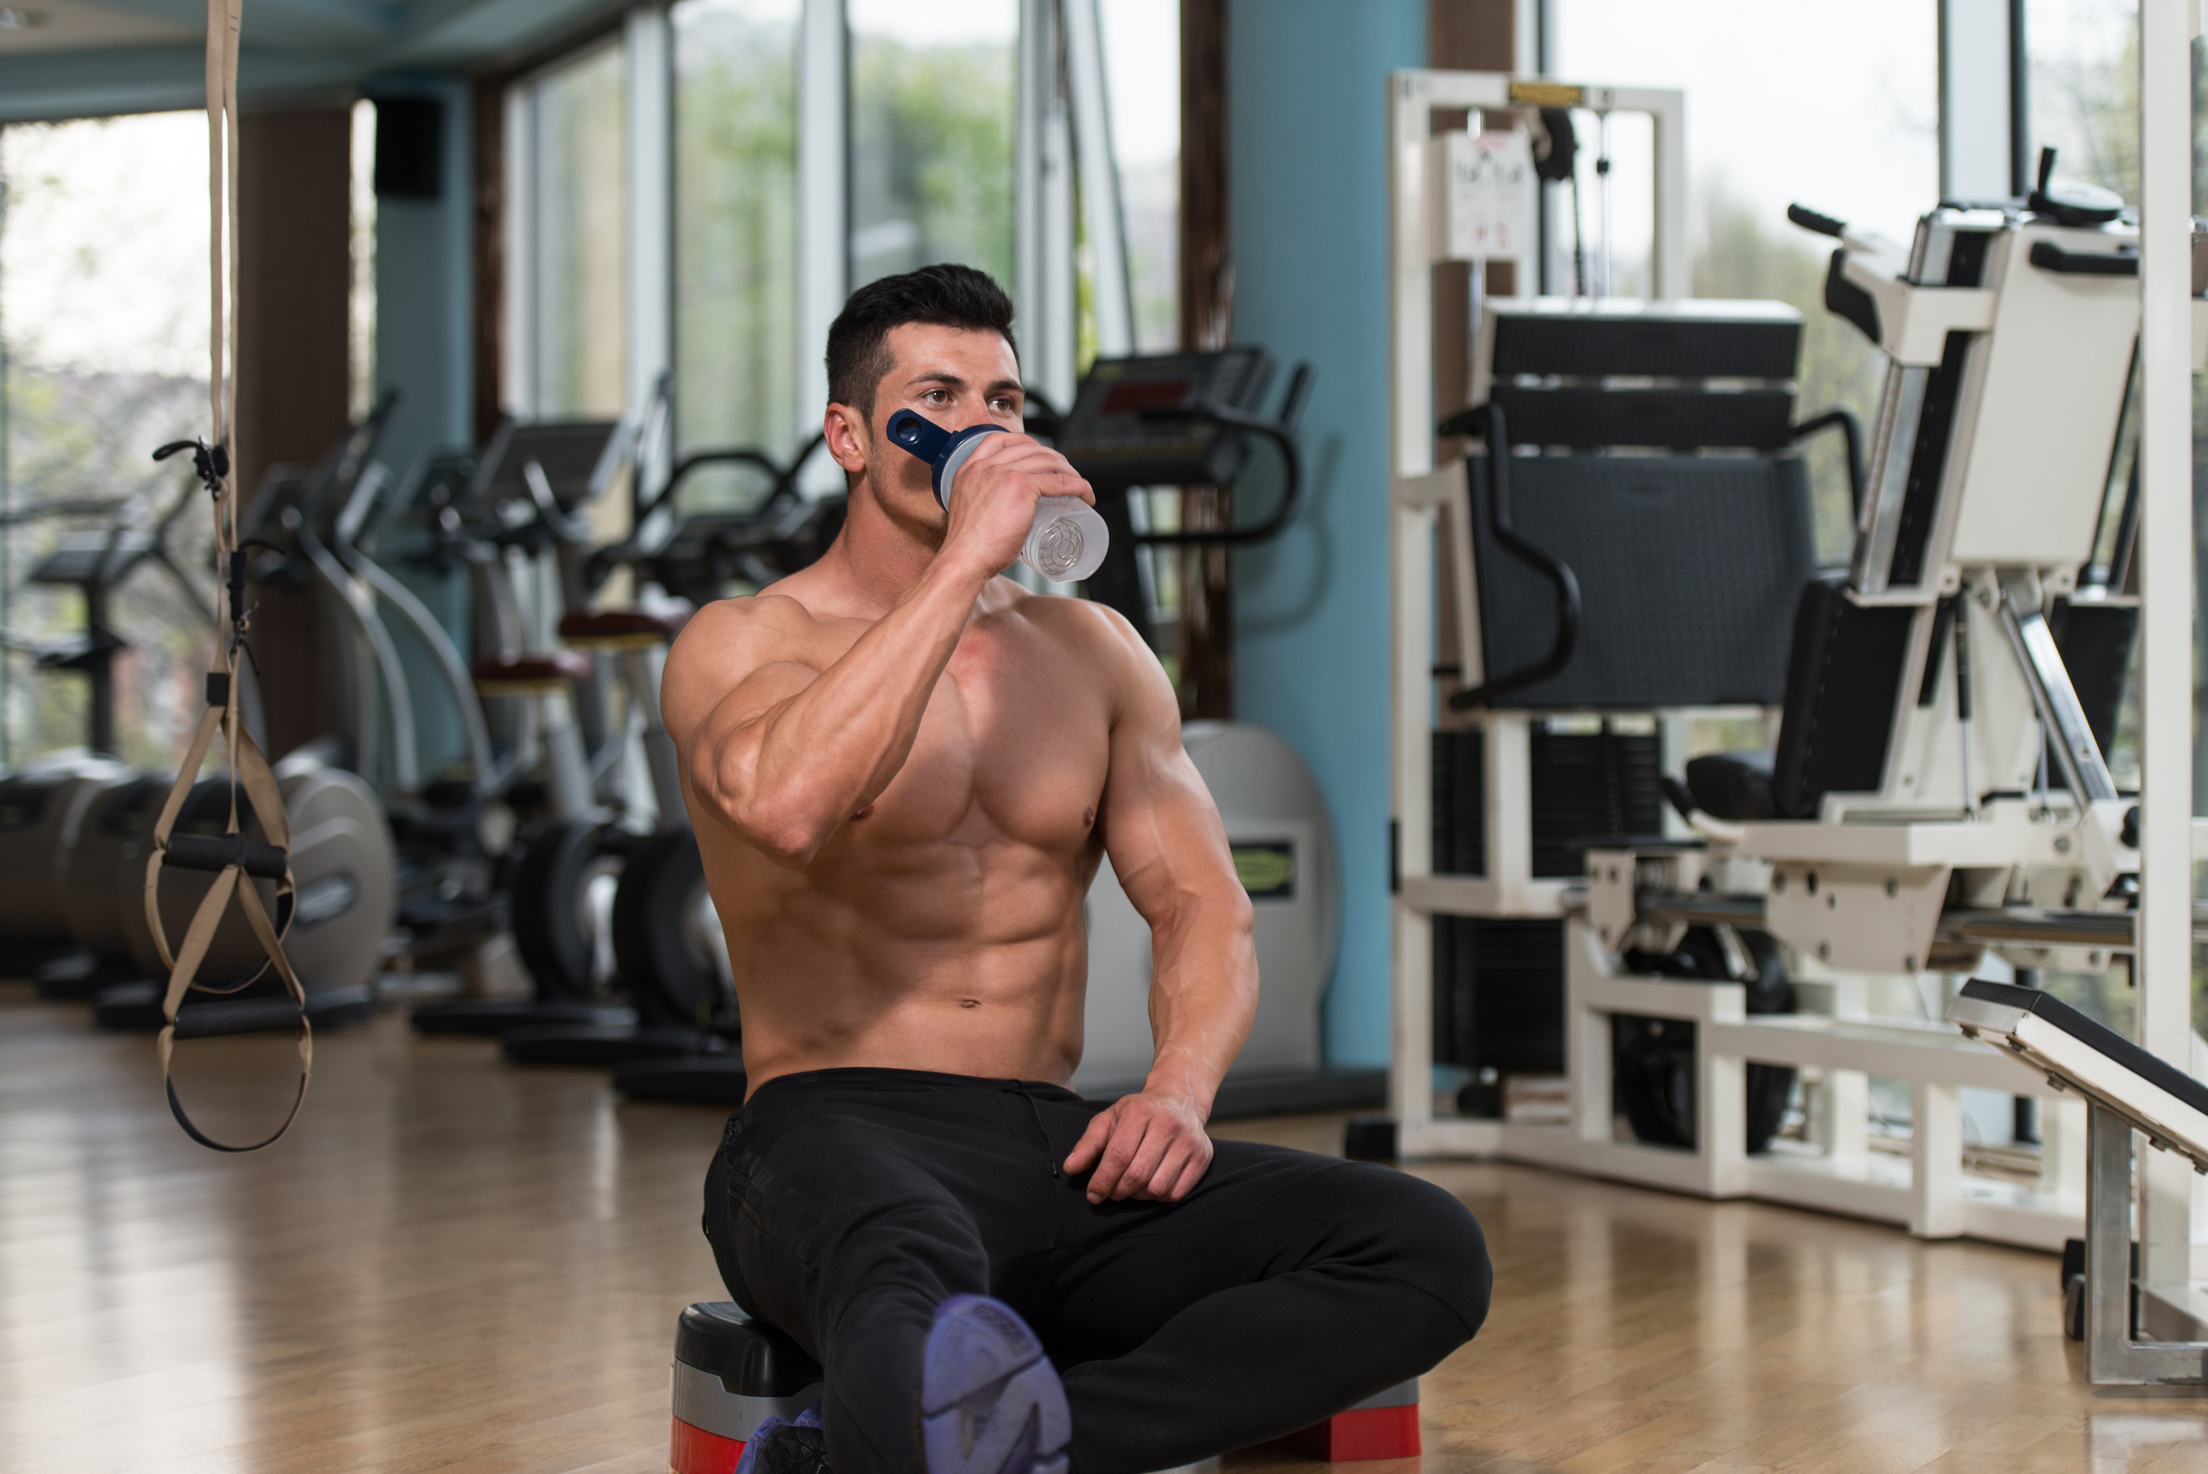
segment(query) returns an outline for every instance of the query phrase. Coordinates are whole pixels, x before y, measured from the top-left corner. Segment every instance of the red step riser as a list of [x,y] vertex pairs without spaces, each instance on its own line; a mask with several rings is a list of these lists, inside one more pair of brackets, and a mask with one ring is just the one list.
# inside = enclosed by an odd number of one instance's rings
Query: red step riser
[[695,1427],[678,1418],[672,1418],[669,1459],[671,1474],[733,1474],[745,1446],[743,1442],[725,1438]]
[[[1423,1451],[1417,1404],[1395,1407],[1351,1410],[1278,1442],[1306,1455],[1331,1462],[1349,1462],[1417,1456]],[[734,1474],[745,1444],[701,1430],[677,1418],[672,1420],[669,1461],[672,1474]]]
[[1419,1456],[1422,1450],[1418,1405],[1414,1403],[1393,1407],[1353,1409],[1278,1442],[1306,1455],[1331,1462],[1346,1462]]

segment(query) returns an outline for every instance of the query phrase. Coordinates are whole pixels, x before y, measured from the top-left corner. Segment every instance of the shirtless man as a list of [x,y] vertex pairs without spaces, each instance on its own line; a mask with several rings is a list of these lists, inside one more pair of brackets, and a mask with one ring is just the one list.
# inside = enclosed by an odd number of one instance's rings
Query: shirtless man
[[[848,523],[821,561],[760,593],[701,609],[670,652],[662,702],[736,979],[751,1095],[730,1124],[706,1185],[705,1228],[734,1299],[802,1344],[826,1370],[822,1430],[781,1428],[746,1448],[764,1473],[1142,1474],[1296,1431],[1429,1368],[1476,1332],[1488,1305],[1489,1269],[1477,1224],[1454,1196],[1391,1169],[1206,1136],[1212,1097],[1249,1030],[1258,990],[1249,901],[1237,883],[1218,813],[1180,743],[1176,696],[1128,623],[1097,603],[1029,594],[999,574],[1020,552],[1038,497],[1092,494],[1065,459],[1019,432],[984,437],[940,510],[923,463],[887,439],[886,420],[907,406],[951,429],[991,420],[1018,432],[1023,398],[1008,298],[981,272],[941,265],[862,287],[829,331],[826,445],[850,481]],[[1082,1048],[1086,947],[1083,899],[1106,854],[1154,936],[1154,1062],[1141,1092],[1102,1107],[1066,1089]]]

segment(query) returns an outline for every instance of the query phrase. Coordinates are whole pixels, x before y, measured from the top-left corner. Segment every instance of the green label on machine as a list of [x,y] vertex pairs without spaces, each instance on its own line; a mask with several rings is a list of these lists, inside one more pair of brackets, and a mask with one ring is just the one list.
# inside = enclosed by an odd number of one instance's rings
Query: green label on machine
[[1231,845],[1231,854],[1238,879],[1252,899],[1293,899],[1296,874],[1295,851],[1291,842],[1262,842]]

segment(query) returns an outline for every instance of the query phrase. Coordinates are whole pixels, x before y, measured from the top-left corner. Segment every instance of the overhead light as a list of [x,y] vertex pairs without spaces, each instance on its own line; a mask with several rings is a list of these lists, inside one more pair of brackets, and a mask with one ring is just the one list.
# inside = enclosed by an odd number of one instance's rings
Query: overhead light
[[45,12],[18,8],[0,7],[0,31],[25,30],[46,24],[49,18]]

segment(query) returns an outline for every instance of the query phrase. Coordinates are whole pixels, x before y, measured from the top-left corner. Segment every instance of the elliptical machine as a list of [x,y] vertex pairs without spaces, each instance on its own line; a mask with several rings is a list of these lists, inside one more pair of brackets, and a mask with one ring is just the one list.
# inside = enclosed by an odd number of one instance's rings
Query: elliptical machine
[[[601,590],[617,567],[629,567],[641,589],[656,586],[675,599],[612,609],[572,611],[561,620],[560,634],[569,644],[614,654],[622,672],[633,722],[640,727],[659,817],[649,836],[604,830],[600,842],[624,848],[625,862],[614,898],[610,932],[620,978],[639,1014],[636,1026],[545,1026],[513,1031],[502,1040],[505,1056],[516,1063],[617,1065],[727,1054],[740,1028],[726,948],[681,794],[676,755],[659,717],[660,671],[680,621],[662,609],[684,610],[720,597],[730,578],[763,585],[812,562],[832,541],[844,513],[840,495],[807,502],[796,488],[800,471],[822,443],[818,435],[786,466],[752,447],[706,450],[682,458],[656,493],[638,501],[631,538],[593,554],[585,568],[586,587]],[[700,513],[678,520],[677,496],[686,481],[702,468],[746,464],[769,477],[769,492],[753,511]]]

